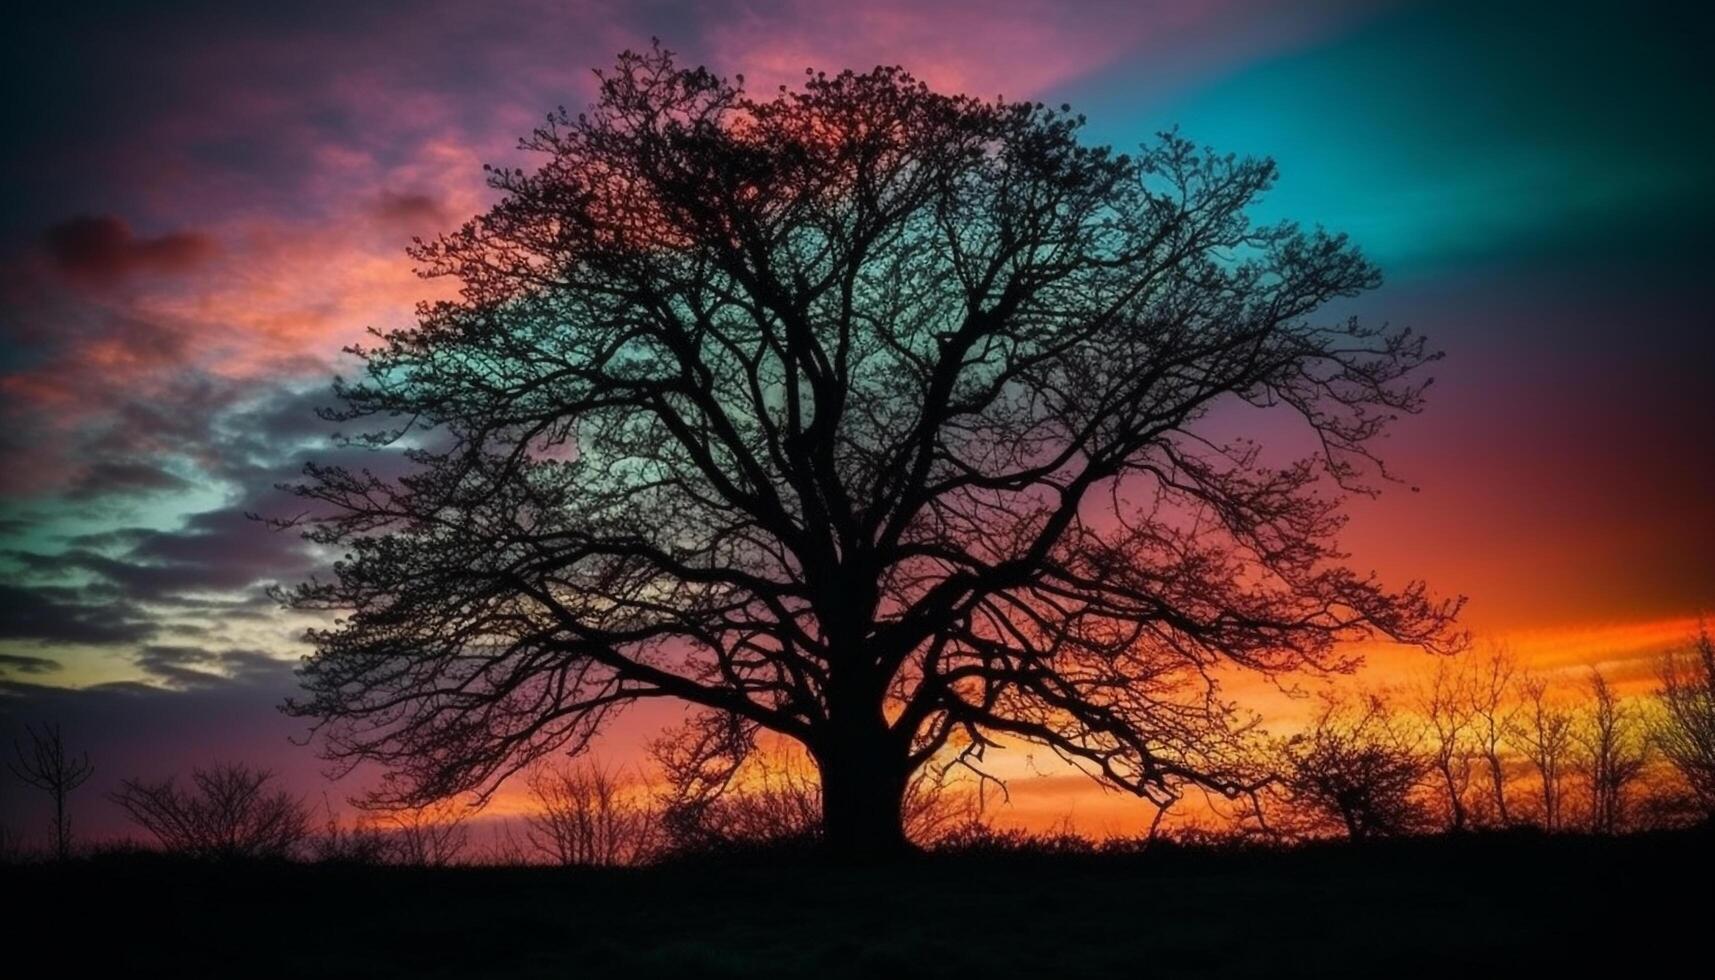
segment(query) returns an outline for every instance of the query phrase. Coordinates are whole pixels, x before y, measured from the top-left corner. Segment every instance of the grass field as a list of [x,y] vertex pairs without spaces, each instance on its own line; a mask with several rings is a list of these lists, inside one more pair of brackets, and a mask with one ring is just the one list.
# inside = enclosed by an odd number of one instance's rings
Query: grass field
[[1605,839],[1506,834],[1240,853],[1164,848],[1133,857],[1038,855],[931,857],[899,866],[833,867],[800,860],[693,862],[636,870],[459,867],[439,870],[298,865],[217,866],[132,854],[0,869],[10,958],[50,948],[52,967],[30,975],[401,977],[725,977],[1114,976],[1118,977],[1640,975],[1688,956],[1706,962],[1715,915],[1710,834],[1680,833]]

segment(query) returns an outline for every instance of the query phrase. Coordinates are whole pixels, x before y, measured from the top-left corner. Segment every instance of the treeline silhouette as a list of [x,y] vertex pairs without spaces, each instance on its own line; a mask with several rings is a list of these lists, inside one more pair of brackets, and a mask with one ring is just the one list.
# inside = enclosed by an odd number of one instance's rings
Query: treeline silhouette
[[[1043,832],[996,826],[983,780],[959,779],[953,766],[925,768],[905,793],[903,824],[916,846],[941,853],[1136,853],[1164,840],[1195,845],[1282,845],[1333,838],[1355,840],[1516,828],[1603,835],[1715,824],[1715,639],[1703,628],[1691,645],[1660,660],[1653,691],[1624,699],[1600,668],[1571,679],[1525,670],[1501,648],[1442,658],[1413,684],[1327,693],[1301,732],[1275,739],[1255,764],[1274,774],[1259,790],[1235,800],[1211,798],[1199,813],[1161,812],[1145,833],[1099,840],[1081,835],[1069,824]],[[338,815],[330,801],[318,808],[280,787],[271,772],[235,762],[191,770],[188,781],[127,778],[110,795],[157,851],[218,862],[258,859],[432,867],[477,863],[610,867],[645,865],[697,857],[814,851],[821,835],[823,801],[812,761],[784,751],[723,755],[720,726],[703,718],[666,732],[650,745],[648,766],[628,770],[587,759],[538,764],[521,775],[527,800],[521,818],[496,822],[485,844],[471,831],[478,809],[453,798],[417,808]],[[64,860],[75,854],[68,797],[94,770],[87,756],[69,752],[56,726],[28,728],[10,763],[15,775],[47,794],[54,810],[46,849],[31,854],[17,833],[0,827],[0,855],[12,862],[40,855]]]

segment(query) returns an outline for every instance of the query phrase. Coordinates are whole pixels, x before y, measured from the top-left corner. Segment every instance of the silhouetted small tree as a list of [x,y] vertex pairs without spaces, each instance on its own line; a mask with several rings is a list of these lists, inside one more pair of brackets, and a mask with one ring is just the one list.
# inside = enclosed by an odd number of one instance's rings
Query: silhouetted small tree
[[1472,727],[1475,721],[1474,680],[1464,659],[1444,658],[1437,661],[1431,675],[1413,691],[1414,706],[1421,716],[1428,736],[1427,755],[1439,783],[1446,806],[1448,830],[1464,831],[1468,821],[1466,798],[1472,778]]
[[592,762],[577,765],[537,766],[526,778],[533,810],[526,816],[527,840],[538,853],[561,865],[617,866],[642,864],[653,858],[662,845],[661,812],[637,787],[627,786],[619,773]]
[[[949,776],[955,771],[951,765],[928,766],[916,773],[908,785],[903,804],[903,823],[908,839],[919,846],[930,846],[958,827],[981,821],[983,816],[977,794],[968,787],[956,784]],[[1158,808],[1158,812],[1165,812],[1165,808]]]
[[1680,775],[1706,819],[1715,821],[1715,640],[1704,623],[1689,651],[1664,658],[1660,670],[1660,685],[1655,695],[1659,711],[1652,717],[1651,734],[1663,756]]
[[1589,794],[1589,816],[1591,829],[1601,833],[1616,833],[1625,827],[1626,808],[1631,787],[1643,774],[1647,760],[1647,744],[1640,719],[1632,708],[1621,701],[1600,671],[1592,667],[1589,680],[1590,702],[1575,735],[1584,752],[1582,767]]
[[520,866],[532,863],[532,856],[537,849],[525,838],[521,839],[514,829],[513,821],[502,817],[496,830],[490,839],[481,856],[482,863],[501,866]]
[[458,862],[462,858],[470,843],[468,820],[472,812],[471,808],[457,801],[447,800],[428,805],[389,812],[384,817],[390,828],[388,832],[391,858],[397,863],[418,867],[445,867]]
[[650,744],[651,755],[665,780],[659,797],[665,848],[675,852],[698,852],[732,847],[810,842],[820,838],[824,800],[816,778],[797,760],[758,748],[755,728],[741,719],[701,714],[671,729]]
[[306,846],[309,858],[317,862],[339,864],[376,865],[388,862],[396,852],[396,846],[390,835],[371,821],[359,819],[348,824],[342,821],[324,799],[327,819],[321,831],[309,837]]
[[1282,742],[1280,780],[1293,816],[1313,830],[1339,829],[1353,840],[1399,835],[1423,828],[1428,816],[1417,794],[1432,765],[1419,747],[1421,736],[1395,714],[1384,695],[1369,692],[1352,699],[1330,697],[1307,730]]
[[14,756],[8,767],[21,781],[49,795],[53,809],[51,832],[52,849],[57,860],[64,861],[70,857],[73,849],[73,833],[68,801],[69,794],[83,784],[95,771],[86,753],[73,758],[66,753],[59,726],[50,724],[39,729],[26,725],[26,735],[30,744],[27,750],[21,743],[13,742]]
[[1506,649],[1494,648],[1478,661],[1471,684],[1472,732],[1477,754],[1484,766],[1488,802],[1496,822],[1503,827],[1513,823],[1508,801],[1505,753],[1519,707],[1514,698],[1516,663]]
[[159,782],[126,779],[110,798],[127,812],[134,822],[155,837],[163,849],[171,853],[218,859],[288,858],[309,835],[309,813],[301,801],[284,790],[271,788],[272,773],[240,764],[225,764],[192,770],[191,789],[181,789],[172,777]]
[[664,846],[673,851],[701,850],[720,843],[723,801],[740,771],[756,752],[756,725],[735,714],[707,711],[694,713],[682,724],[670,727],[649,744],[649,753],[664,781],[659,797]]
[[[1431,352],[1419,336],[1318,312],[1379,283],[1378,271],[1342,236],[1250,219],[1249,209],[1276,179],[1271,162],[1209,153],[1171,132],[1133,156],[1085,144],[1070,109],[936,93],[898,68],[808,76],[801,89],[760,95],[659,50],[623,54],[586,113],[557,112],[524,142],[542,166],[492,171],[494,208],[413,251],[425,274],[458,281],[457,298],[423,306],[417,326],[381,335],[332,417],[370,428],[355,441],[383,447],[413,431],[410,476],[311,465],[302,494],[312,539],[346,555],[331,580],[307,583],[287,597],[299,609],[335,612],[339,625],[317,632],[292,712],[318,719],[323,751],[340,763],[386,766],[383,803],[410,805],[492,787],[540,757],[582,748],[617,711],[639,700],[676,699],[797,741],[816,769],[826,841],[846,855],[894,854],[908,847],[903,802],[914,775],[951,745],[1030,741],[1070,759],[1110,786],[1166,803],[1190,786],[1225,795],[1244,791],[1247,721],[1214,687],[1226,668],[1269,675],[1351,666],[1351,641],[1372,637],[1445,649],[1456,604],[1434,601],[1420,582],[1392,588],[1345,566],[1337,541],[1345,492],[1374,490],[1384,475],[1373,447],[1394,418],[1420,409]],[[1229,432],[1236,423],[1272,439],[1288,419],[1306,436],[1307,458],[1283,463]]]
[[1538,786],[1536,794],[1543,828],[1552,832],[1563,828],[1564,822],[1565,782],[1575,744],[1576,719],[1572,712],[1553,697],[1548,680],[1538,675],[1529,675],[1519,684],[1525,702],[1509,731],[1510,737],[1535,770]]

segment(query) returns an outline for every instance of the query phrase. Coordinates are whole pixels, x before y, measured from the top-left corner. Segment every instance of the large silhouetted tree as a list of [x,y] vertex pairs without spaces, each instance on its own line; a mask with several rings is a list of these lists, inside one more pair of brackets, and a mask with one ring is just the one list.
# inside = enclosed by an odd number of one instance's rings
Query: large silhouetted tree
[[[587,114],[556,113],[523,144],[543,157],[539,170],[495,170],[493,210],[413,251],[425,274],[457,281],[458,298],[422,307],[418,323],[361,350],[367,377],[342,386],[339,420],[375,420],[361,442],[407,445],[416,472],[396,481],[338,468],[310,467],[311,537],[346,553],[334,577],[293,591],[295,606],[342,613],[301,672],[308,694],[288,709],[319,719],[331,758],[384,763],[393,775],[381,794],[403,804],[485,788],[548,751],[581,746],[618,708],[641,699],[674,698],[802,741],[821,772],[826,840],[844,852],[901,848],[900,802],[912,773],[943,749],[976,752],[1002,738],[1040,742],[1111,784],[1162,801],[1188,785],[1231,794],[1249,779],[1234,739],[1245,727],[1212,679],[1229,666],[1265,673],[1344,666],[1340,640],[1369,636],[1440,646],[1453,610],[1414,583],[1396,592],[1343,567],[1334,545],[1341,491],[1370,490],[1382,474],[1370,446],[1390,420],[1421,405],[1422,339],[1316,312],[1377,283],[1377,273],[1342,236],[1247,221],[1246,209],[1275,179],[1271,162],[1205,154],[1171,133],[1135,157],[1079,143],[1080,118],[1039,105],[936,94],[898,69],[808,77],[802,88],[763,98],[659,51],[623,55]],[[1299,452],[1264,451],[1244,433],[1266,432]]]

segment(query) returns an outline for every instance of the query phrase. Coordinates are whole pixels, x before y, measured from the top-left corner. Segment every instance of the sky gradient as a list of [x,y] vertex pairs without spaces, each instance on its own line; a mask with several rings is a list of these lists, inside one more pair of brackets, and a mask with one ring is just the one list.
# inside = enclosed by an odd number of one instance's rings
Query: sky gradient
[[[547,0],[521,3],[94,4],[31,14],[0,45],[0,132],[0,460],[0,736],[28,720],[56,719],[97,761],[97,785],[227,759],[256,760],[319,795],[314,755],[285,741],[303,726],[278,716],[306,620],[278,612],[262,588],[315,569],[303,543],[247,519],[291,506],[273,487],[309,459],[338,460],[313,412],[365,328],[408,325],[414,304],[449,288],[416,278],[402,249],[411,237],[449,229],[490,202],[480,165],[529,165],[515,141],[556,104],[580,108],[593,94],[591,69],[652,38],[761,92],[819,69],[901,64],[937,88],[1070,103],[1090,118],[1086,138],[1128,150],[1169,126],[1217,149],[1275,157],[1282,177],[1257,214],[1346,230],[1385,271],[1387,285],[1350,303],[1350,312],[1422,330],[1444,351],[1426,415],[1401,423],[1383,450],[1403,485],[1354,507],[1345,543],[1355,566],[1469,597],[1464,624],[1548,670],[1603,662],[1623,681],[1642,682],[1649,658],[1685,640],[1701,611],[1715,609],[1715,355],[1702,238],[1711,220],[1712,22],[1695,4],[1312,2],[730,2]],[[1095,812],[1094,825],[1129,820],[1122,806],[1085,784],[1022,775],[1013,789],[1029,822]],[[1374,650],[1369,672],[1384,682],[1422,669],[1422,653]],[[654,708],[628,716],[614,741],[635,740],[674,715]],[[21,820],[15,783],[0,791],[0,819]],[[93,833],[116,826],[88,790]]]

